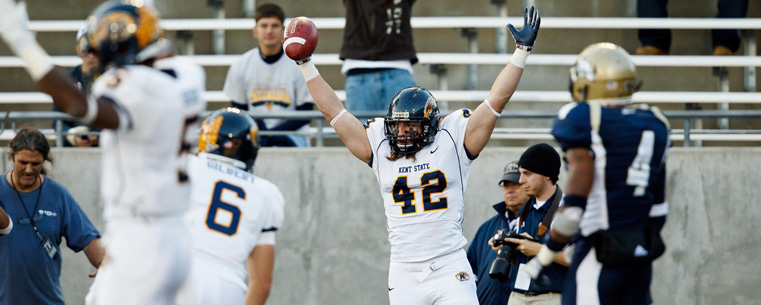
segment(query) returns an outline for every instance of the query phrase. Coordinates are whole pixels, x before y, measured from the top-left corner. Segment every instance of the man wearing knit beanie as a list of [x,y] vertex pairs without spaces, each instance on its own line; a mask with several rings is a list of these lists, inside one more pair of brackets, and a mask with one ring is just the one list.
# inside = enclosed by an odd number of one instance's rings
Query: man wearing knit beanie
[[[524,172],[528,172],[541,175],[552,182],[551,185],[555,185],[558,179],[561,164],[560,157],[556,150],[551,146],[545,143],[540,143],[530,147],[520,156],[519,165],[521,169],[521,175],[523,176]],[[529,191],[534,191],[534,193],[529,193],[528,196],[541,197],[539,193],[543,190],[544,185],[537,184]],[[545,190],[547,196],[554,194],[554,187],[547,185],[552,190]],[[546,198],[539,198],[539,200],[546,200]],[[536,188],[541,188],[543,189],[534,189]]]
[[507,241],[516,244],[516,260],[518,268],[511,268],[510,283],[513,291],[510,295],[508,305],[533,304],[560,304],[562,287],[566,275],[568,263],[562,251],[557,254],[552,264],[543,270],[545,277],[541,280],[533,280],[525,270],[525,264],[537,254],[548,233],[553,214],[558,207],[563,194],[557,184],[561,163],[559,154],[552,146],[543,143],[529,147],[521,156],[519,160],[520,182],[527,195],[531,197],[523,206],[519,216],[518,233],[533,240],[529,240],[508,238]]

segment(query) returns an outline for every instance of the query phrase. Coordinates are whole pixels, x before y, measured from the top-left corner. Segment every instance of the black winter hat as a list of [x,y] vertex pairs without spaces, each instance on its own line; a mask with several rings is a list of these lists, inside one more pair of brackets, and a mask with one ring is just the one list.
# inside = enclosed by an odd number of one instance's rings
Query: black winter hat
[[519,160],[519,165],[520,167],[530,171],[550,178],[553,182],[557,182],[561,164],[560,157],[556,150],[551,146],[545,143],[541,143],[529,147],[521,156]]

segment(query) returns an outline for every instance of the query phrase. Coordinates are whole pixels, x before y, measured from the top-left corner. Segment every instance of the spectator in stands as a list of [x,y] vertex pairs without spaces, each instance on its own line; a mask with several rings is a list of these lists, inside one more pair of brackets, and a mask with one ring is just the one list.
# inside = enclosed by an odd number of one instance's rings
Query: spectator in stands
[[[665,55],[669,53],[671,40],[671,32],[667,29],[639,29],[639,38],[642,46],[636,50],[636,55]],[[738,50],[740,42],[740,37],[737,29],[716,29],[712,31],[712,37],[713,55],[732,55]],[[639,18],[663,18],[667,17],[667,4],[668,0],[637,0],[637,13]],[[718,13],[716,18],[742,18],[746,16],[748,5],[748,0],[718,0]]]
[[[85,24],[77,33],[75,50],[78,56],[82,59],[82,63],[71,70],[70,75],[77,85],[80,90],[85,94],[89,94],[91,86],[97,77],[98,60],[90,48],[86,33],[88,28]],[[85,134],[91,131],[99,131],[96,129],[91,130],[89,126],[84,125],[79,122],[66,120],[62,122],[63,131],[66,135],[64,146],[69,147],[98,147],[98,135],[92,134]],[[53,104],[53,111],[59,111],[59,109]],[[54,121],[53,128],[57,131],[57,127]]]
[[[558,252],[553,259],[553,263],[544,269],[545,281],[533,281],[527,272],[525,264],[537,254],[543,243],[549,230],[554,214],[560,204],[563,194],[557,183],[561,165],[560,156],[553,147],[545,143],[541,143],[530,147],[522,154],[519,160],[520,182],[526,194],[531,197],[523,206],[518,217],[518,233],[534,240],[508,238],[504,241],[516,244],[516,263],[519,268],[511,268],[509,282],[512,288],[508,305],[547,304],[560,304],[563,284],[567,271],[568,262],[563,251]],[[492,247],[493,251],[498,252],[498,247]],[[491,239],[488,243],[493,246]]]
[[416,0],[381,0],[377,1],[355,0],[344,0],[346,11],[346,20],[343,44],[339,56],[344,61],[341,72],[347,76],[345,88],[346,94],[346,107],[348,111],[386,111],[391,100],[401,89],[415,85],[412,76],[412,65],[418,61],[413,43],[412,30],[410,23],[412,5]]
[[[232,101],[232,106],[253,114],[272,114],[277,112],[299,110],[313,110],[314,102],[307,89],[306,84],[298,68],[284,53],[281,43],[283,35],[285,14],[279,6],[274,4],[263,4],[256,9],[255,14],[256,24],[252,31],[254,36],[258,41],[258,47],[244,53],[241,58],[231,65],[226,78],[223,91]],[[309,120],[264,119],[266,120],[257,120],[260,130],[279,131],[298,131],[306,129]],[[262,146],[294,146],[301,147],[308,146],[307,138],[299,135],[288,135],[286,136],[262,136],[260,140]]]
[[490,305],[494,304],[503,305],[507,304],[511,289],[509,283],[503,283],[489,276],[489,271],[492,263],[496,257],[496,253],[489,247],[488,242],[498,230],[507,229],[517,231],[517,216],[524,203],[530,198],[521,187],[518,161],[512,161],[506,165],[499,183],[503,192],[503,201],[492,206],[497,211],[496,215],[482,224],[478,230],[467,251],[467,256],[473,271],[476,275],[477,294],[480,305]]
[[21,129],[10,143],[10,158],[13,170],[0,177],[0,197],[9,214],[16,218],[16,224],[12,234],[0,236],[0,265],[3,270],[0,274],[0,304],[64,304],[64,299],[60,283],[61,263],[60,243],[65,236],[67,247],[76,252],[83,250],[91,264],[97,268],[104,257],[104,251],[100,243],[100,235],[91,222],[65,187],[45,175],[44,166],[45,161],[51,162],[50,147],[44,135],[35,129]]

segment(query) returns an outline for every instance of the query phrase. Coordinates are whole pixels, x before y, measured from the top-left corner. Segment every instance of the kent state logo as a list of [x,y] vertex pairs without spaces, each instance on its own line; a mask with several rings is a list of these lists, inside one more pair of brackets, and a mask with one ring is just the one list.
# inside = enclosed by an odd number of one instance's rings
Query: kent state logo
[[455,275],[455,278],[461,282],[464,282],[469,280],[469,274],[465,272],[460,272]]

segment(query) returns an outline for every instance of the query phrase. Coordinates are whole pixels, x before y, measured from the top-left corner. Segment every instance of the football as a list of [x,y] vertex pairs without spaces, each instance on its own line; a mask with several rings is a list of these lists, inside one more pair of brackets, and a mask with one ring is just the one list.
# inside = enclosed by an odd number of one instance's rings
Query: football
[[283,49],[288,57],[294,60],[302,60],[307,58],[313,54],[318,42],[318,34],[317,29],[313,22],[308,17],[296,17],[290,21],[284,31],[283,42]]

